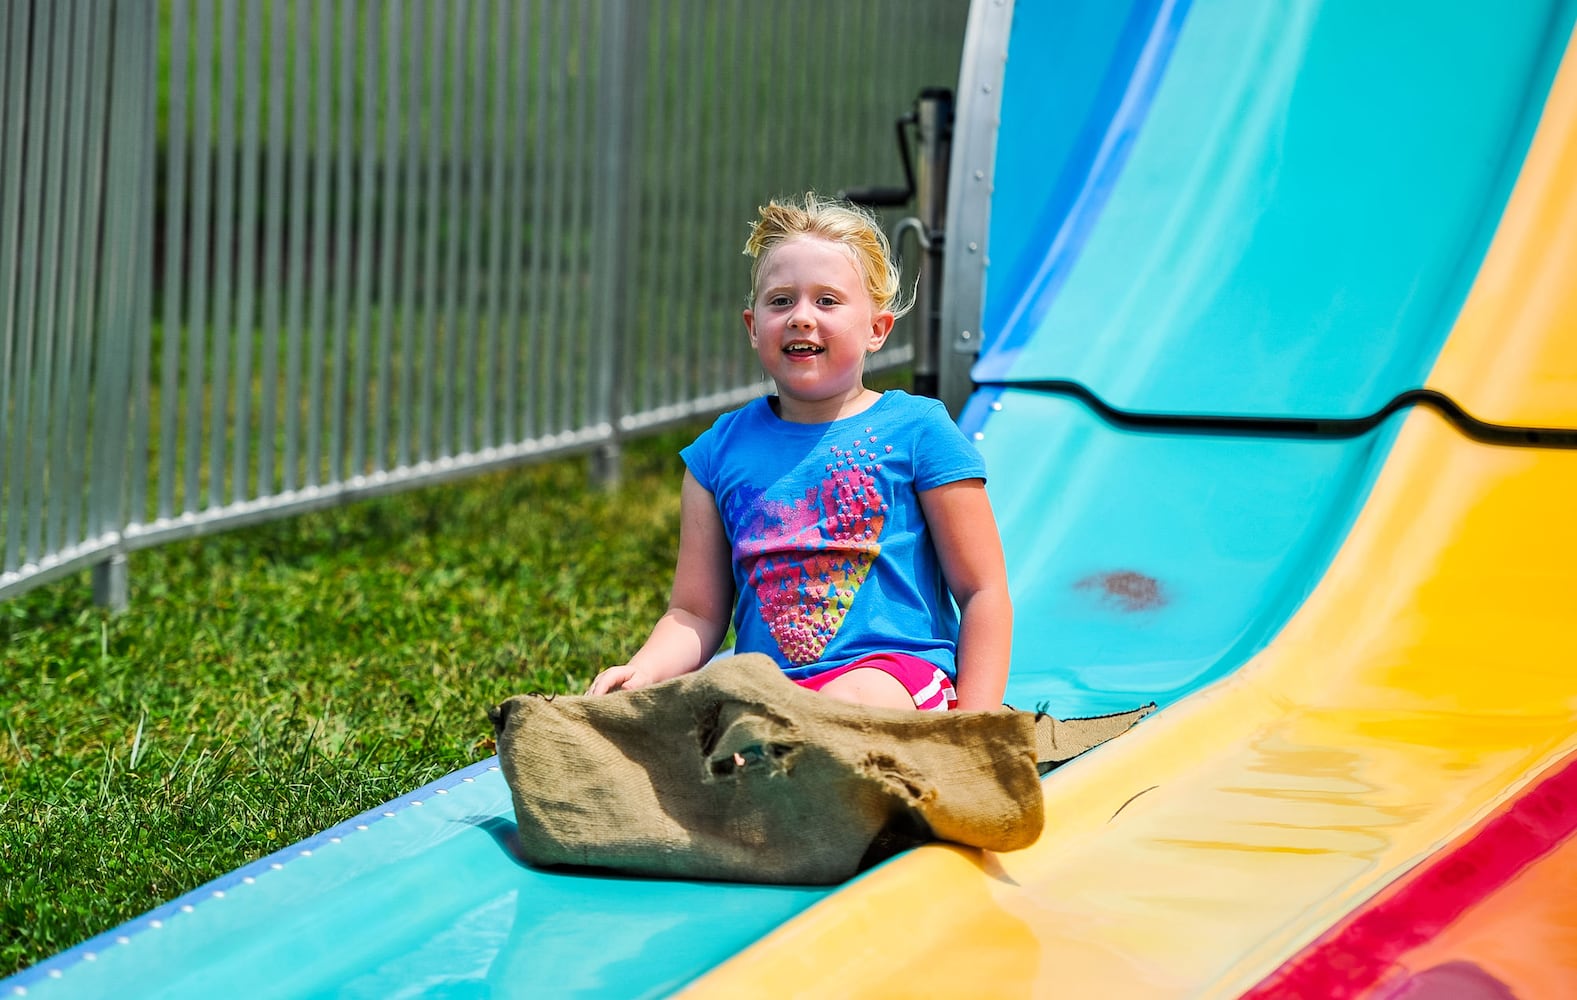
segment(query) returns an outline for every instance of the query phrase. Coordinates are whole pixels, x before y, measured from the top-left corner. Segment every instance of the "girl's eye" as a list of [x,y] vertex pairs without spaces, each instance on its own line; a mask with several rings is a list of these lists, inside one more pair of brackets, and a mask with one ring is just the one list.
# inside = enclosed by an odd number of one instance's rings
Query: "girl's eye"
[[834,306],[838,304],[838,300],[833,295],[824,295],[818,298],[818,304],[822,306]]
[[768,300],[768,304],[772,306],[779,307],[786,306],[790,303],[790,299],[784,295],[774,295]]

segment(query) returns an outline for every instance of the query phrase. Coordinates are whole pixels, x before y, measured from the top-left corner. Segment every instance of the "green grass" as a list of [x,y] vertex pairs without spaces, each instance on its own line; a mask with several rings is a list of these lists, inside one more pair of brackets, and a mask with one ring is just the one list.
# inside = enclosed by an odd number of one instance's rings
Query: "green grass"
[[485,707],[515,692],[580,690],[595,670],[632,653],[665,604],[677,538],[679,447],[694,434],[688,429],[628,446],[623,487],[610,494],[591,489],[583,458],[533,466],[136,553],[131,559],[132,607],[118,617],[93,607],[85,575],[40,588],[0,606],[0,976],[23,968],[235,868],[493,752]]

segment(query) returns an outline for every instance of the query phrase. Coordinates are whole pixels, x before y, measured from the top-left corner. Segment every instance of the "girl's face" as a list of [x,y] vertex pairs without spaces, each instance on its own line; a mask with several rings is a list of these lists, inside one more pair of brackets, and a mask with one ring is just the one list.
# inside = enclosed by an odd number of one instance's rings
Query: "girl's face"
[[777,385],[782,418],[796,422],[827,422],[845,415],[844,408],[864,396],[863,367],[865,356],[883,345],[895,321],[892,312],[875,308],[850,252],[839,243],[802,235],[771,248],[759,270],[755,300],[742,316],[761,364]]

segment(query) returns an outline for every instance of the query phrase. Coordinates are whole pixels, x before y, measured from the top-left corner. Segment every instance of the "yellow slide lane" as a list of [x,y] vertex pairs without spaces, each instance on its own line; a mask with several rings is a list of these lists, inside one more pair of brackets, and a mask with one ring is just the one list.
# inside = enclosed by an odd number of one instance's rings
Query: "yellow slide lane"
[[1539,127],[1488,254],[1451,336],[1443,349],[1427,385],[1450,396],[1479,420],[1528,426],[1577,428],[1577,196],[1577,70],[1569,53],[1549,94]]

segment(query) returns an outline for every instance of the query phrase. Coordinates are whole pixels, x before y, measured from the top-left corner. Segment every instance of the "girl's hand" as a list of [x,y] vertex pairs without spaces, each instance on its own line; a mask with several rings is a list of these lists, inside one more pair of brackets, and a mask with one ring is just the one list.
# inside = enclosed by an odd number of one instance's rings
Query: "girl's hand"
[[587,692],[590,695],[602,695],[618,690],[635,690],[649,685],[652,681],[634,667],[626,664],[603,669],[594,679]]
[[697,670],[716,652],[726,632],[733,605],[733,585],[729,544],[713,497],[687,469],[681,491],[680,543],[675,578],[668,608],[641,649],[626,663],[604,669],[593,681],[587,693],[597,696],[618,690],[636,690]]

